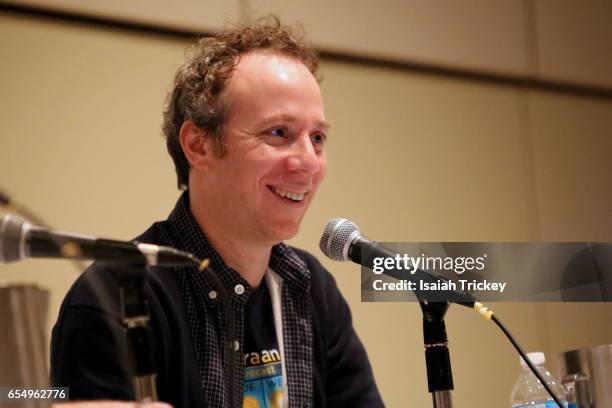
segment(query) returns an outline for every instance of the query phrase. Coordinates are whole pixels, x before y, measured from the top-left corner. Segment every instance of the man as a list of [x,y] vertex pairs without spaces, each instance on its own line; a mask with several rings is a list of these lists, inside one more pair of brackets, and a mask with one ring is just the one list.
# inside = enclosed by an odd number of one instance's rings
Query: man
[[[325,118],[319,86],[315,77],[318,62],[314,51],[277,22],[226,32],[200,42],[189,60],[178,70],[164,119],[164,131],[169,152],[175,163],[179,187],[186,189],[167,221],[157,223],[136,240],[174,247],[211,260],[211,267],[201,273],[190,267],[170,269],[148,268],[146,290],[150,303],[160,399],[179,407],[264,407],[383,406],[365,351],[354,331],[348,306],[338,291],[334,280],[312,255],[287,246],[281,242],[296,235],[304,215],[326,173],[325,143],[329,126]],[[129,371],[125,366],[126,347],[121,337],[116,276],[122,268],[95,264],[80,278],[66,297],[52,335],[52,379],[56,386],[70,386],[70,397],[82,399],[133,399]]]

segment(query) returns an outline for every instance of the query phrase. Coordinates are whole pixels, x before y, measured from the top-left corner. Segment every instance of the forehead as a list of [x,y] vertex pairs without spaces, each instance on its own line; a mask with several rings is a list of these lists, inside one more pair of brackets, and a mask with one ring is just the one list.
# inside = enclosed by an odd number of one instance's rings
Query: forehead
[[272,50],[256,50],[240,55],[238,63],[229,82],[236,82],[241,80],[260,79],[288,81],[291,79],[302,79],[308,81],[316,81],[314,77],[303,63],[296,58],[278,53]]
[[254,51],[242,55],[227,84],[224,93],[224,98],[226,102],[233,106],[244,104],[268,103],[272,101],[279,101],[307,104],[323,105],[318,83],[312,74],[304,64],[297,59],[270,51]]

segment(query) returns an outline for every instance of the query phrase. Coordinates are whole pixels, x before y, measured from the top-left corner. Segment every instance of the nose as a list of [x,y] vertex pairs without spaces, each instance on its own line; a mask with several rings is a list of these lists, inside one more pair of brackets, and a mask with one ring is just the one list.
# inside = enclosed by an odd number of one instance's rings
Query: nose
[[287,159],[287,168],[293,172],[302,172],[310,174],[315,174],[319,172],[321,168],[321,155],[316,150],[310,135],[304,134],[297,138],[293,144],[289,155]]

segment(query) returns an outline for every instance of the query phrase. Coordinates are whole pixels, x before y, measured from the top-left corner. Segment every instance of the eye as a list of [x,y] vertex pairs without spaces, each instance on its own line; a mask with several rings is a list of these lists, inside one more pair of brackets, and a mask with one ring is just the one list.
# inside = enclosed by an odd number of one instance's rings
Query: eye
[[313,143],[314,144],[319,148],[322,149],[327,139],[327,138],[326,134],[322,133],[316,133],[310,136]]
[[270,145],[278,146],[283,145],[289,142],[291,137],[291,134],[288,128],[283,126],[277,126],[268,129],[262,132],[262,137],[265,142]]
[[287,130],[281,127],[277,127],[269,130],[269,133],[274,136],[285,137],[287,136]]

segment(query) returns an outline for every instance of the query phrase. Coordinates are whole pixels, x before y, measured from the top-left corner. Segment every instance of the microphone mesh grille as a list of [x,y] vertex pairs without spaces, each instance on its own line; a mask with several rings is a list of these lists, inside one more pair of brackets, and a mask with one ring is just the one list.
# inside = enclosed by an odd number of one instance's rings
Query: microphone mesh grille
[[7,263],[16,261],[21,259],[19,250],[21,230],[25,222],[22,218],[7,213],[2,219],[0,225],[0,262]]
[[333,260],[340,261],[347,261],[348,259],[344,254],[347,246],[352,243],[348,241],[350,237],[355,231],[359,231],[359,227],[349,220],[342,218],[336,218],[329,221],[326,225],[319,245],[322,252],[328,257]]

